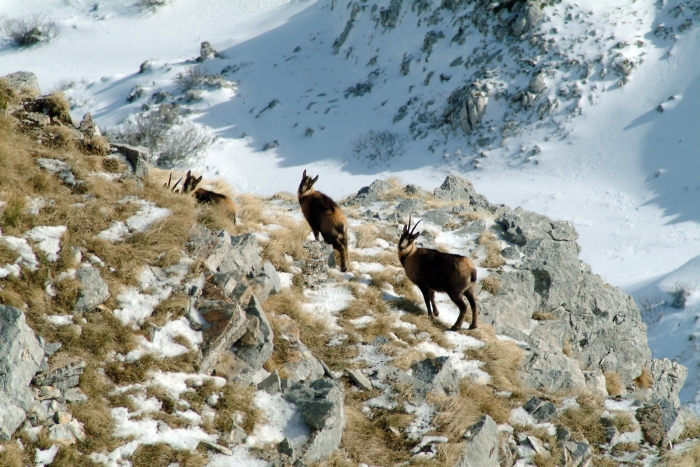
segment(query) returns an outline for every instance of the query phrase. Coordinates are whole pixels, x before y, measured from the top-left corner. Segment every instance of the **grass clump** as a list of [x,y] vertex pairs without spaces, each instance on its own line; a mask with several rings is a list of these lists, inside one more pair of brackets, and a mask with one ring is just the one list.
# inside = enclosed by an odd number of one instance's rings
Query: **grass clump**
[[559,418],[560,422],[572,433],[572,437],[580,441],[586,441],[592,445],[596,445],[605,444],[606,440],[605,435],[605,428],[601,420],[602,408],[603,404],[599,397],[589,394],[582,394],[577,397],[578,407],[573,407],[566,410]]
[[10,43],[18,47],[28,47],[49,41],[55,38],[59,35],[60,30],[55,22],[47,19],[42,14],[34,14],[16,18],[8,19],[3,22],[2,27],[4,32]]
[[500,285],[501,286],[499,277],[496,275],[491,275],[481,280],[481,285],[483,290],[485,290],[491,294],[496,295],[500,289]]
[[605,372],[604,375],[606,382],[606,387],[608,394],[612,396],[624,394],[624,387],[621,379],[619,375],[615,372]]
[[173,464],[179,465],[181,467],[203,467],[207,462],[207,460],[200,451],[176,450],[164,443],[155,443],[157,444],[140,445],[135,451],[130,460],[133,467],[167,467]]
[[518,393],[522,388],[517,372],[524,354],[522,349],[512,342],[497,339],[496,334],[492,327],[482,324],[475,330],[471,331],[471,336],[484,342],[484,346],[466,351],[466,356],[470,359],[485,362],[481,368],[491,376],[490,385],[499,390],[504,390]]
[[501,255],[501,251],[496,238],[490,231],[486,230],[480,235],[477,241],[477,245],[483,246],[486,252],[486,258],[480,262],[480,266],[486,268],[497,268],[506,264]]

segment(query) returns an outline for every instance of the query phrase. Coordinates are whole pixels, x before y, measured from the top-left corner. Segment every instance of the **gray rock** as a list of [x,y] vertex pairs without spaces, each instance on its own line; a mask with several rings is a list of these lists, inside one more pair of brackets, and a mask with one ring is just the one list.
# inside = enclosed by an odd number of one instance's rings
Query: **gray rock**
[[499,467],[499,438],[497,425],[493,419],[487,415],[483,415],[479,421],[469,429],[469,435],[459,459],[454,467]]
[[201,43],[200,50],[200,55],[197,60],[201,62],[207,60],[211,58],[220,58],[220,55],[207,40]]
[[501,332],[504,324],[520,330],[529,329],[531,316],[539,307],[539,297],[534,293],[536,280],[529,271],[512,271],[503,273],[498,276],[501,284],[499,290],[496,295],[489,295],[479,301],[479,321],[493,325],[497,332]]
[[439,209],[435,210],[431,210],[424,213],[422,217],[424,221],[430,222],[441,227],[454,221],[453,217],[443,209]]
[[284,438],[278,445],[277,449],[280,453],[288,456],[293,459],[295,458],[295,450],[291,442],[288,438]]
[[98,270],[91,266],[89,267],[82,267],[77,270],[76,275],[81,287],[76,304],[75,303],[74,312],[85,312],[93,309],[108,299],[110,295],[108,287],[106,283],[102,278]]
[[533,396],[523,407],[526,411],[532,415],[538,423],[546,422],[556,415],[557,411],[556,406],[550,402],[542,400],[535,396]]
[[424,198],[429,194],[426,190],[419,186],[411,184],[409,184],[404,188],[404,192],[408,195],[415,196],[421,197],[419,198]]
[[[254,345],[247,345],[242,343],[242,339],[231,347],[231,351],[236,357],[244,362],[251,367],[254,373],[261,369],[265,362],[269,359],[272,354],[273,348],[273,333],[272,328],[262,307],[258,299],[253,295],[245,311],[248,317],[255,317],[259,322],[260,337]],[[253,376],[248,373],[244,380],[248,379]]]
[[508,246],[501,251],[501,255],[504,259],[509,260],[516,260],[520,259],[520,254],[519,250],[515,247],[511,246]]
[[435,189],[434,196],[439,199],[447,201],[464,201],[471,205],[488,211],[492,211],[492,206],[485,198],[474,190],[473,186],[469,180],[460,177],[456,175],[449,175],[445,180],[441,186]]
[[35,404],[28,386],[39,368],[44,357],[44,352],[32,329],[26,325],[24,313],[16,308],[0,305],[0,401],[0,441],[9,441],[15,431],[25,419],[25,412]]
[[459,378],[454,368],[453,360],[443,355],[442,357],[428,358],[421,361],[416,361],[410,366],[413,371],[412,377],[426,384],[425,392],[434,392],[438,394],[447,395],[453,394],[459,392]]
[[274,394],[281,391],[281,381],[277,370],[274,370],[268,377],[264,379],[256,385],[258,390],[264,390],[270,394]]
[[223,230],[217,233],[216,244],[204,260],[204,264],[209,270],[218,272],[231,274],[235,277],[253,277],[262,271],[262,260],[258,252],[257,242],[254,235],[249,233],[235,237],[231,237],[226,231]]
[[148,176],[148,166],[147,161],[151,159],[150,151],[146,148],[141,146],[134,146],[122,143],[112,143],[111,147],[115,149],[120,153],[124,155],[131,164],[134,175],[138,178],[142,178]]
[[37,77],[33,72],[20,71],[8,74],[2,77],[9,83],[9,87],[18,93],[26,93],[33,97],[41,95],[41,92]]
[[381,25],[386,28],[392,28],[396,27],[398,19],[400,13],[401,5],[403,0],[391,0],[388,8],[381,10],[379,17]]
[[70,388],[65,391],[63,395],[63,401],[70,403],[82,403],[87,402],[88,398],[87,396],[80,388],[74,387],[75,388]]
[[334,55],[338,54],[340,49],[347,39],[354,25],[354,21],[356,16],[361,10],[360,5],[354,4],[351,13],[350,18],[346,24],[345,28],[341,33],[338,38],[336,38],[332,46]]
[[369,379],[359,370],[352,369],[347,372],[350,377],[355,383],[359,387],[364,390],[372,390],[373,387]]
[[649,372],[652,380],[651,393],[652,400],[662,399],[671,401],[675,407],[680,407],[680,403],[678,395],[686,379],[688,372],[687,368],[675,362],[665,359],[661,360],[657,359],[652,359],[649,365]]
[[448,99],[448,104],[443,114],[442,119],[445,123],[449,123],[453,129],[460,128],[465,134],[470,134],[482,120],[485,113],[488,101],[488,95],[486,90],[477,83],[471,83],[455,90]]
[[84,114],[78,128],[80,132],[86,136],[95,137],[100,137],[101,133],[90,112]]
[[523,383],[532,388],[539,389],[549,392],[564,391],[582,391],[586,389],[586,381],[579,366],[579,362],[560,353],[533,351],[523,359],[521,369],[518,373]]
[[304,464],[312,464],[321,460],[337,450],[340,443],[346,420],[344,408],[344,393],[342,383],[329,379],[319,379],[309,383],[298,383],[291,386],[284,392],[283,397],[288,401],[298,406],[304,420],[312,429],[311,440],[301,449],[300,458]]
[[383,180],[377,180],[374,181],[368,186],[360,189],[357,194],[359,196],[367,196],[372,198],[376,200],[378,196],[392,188],[391,184]]
[[279,293],[281,290],[281,283],[279,275],[272,264],[268,260],[263,264],[261,272],[250,281],[255,293],[262,302],[266,301],[269,296]]
[[454,232],[455,234],[462,235],[480,234],[487,229],[486,223],[483,219],[479,219],[468,223],[463,227]]
[[563,443],[563,464],[569,467],[588,467],[592,455],[590,447],[587,443],[574,441],[567,441]]
[[539,95],[545,92],[547,89],[546,82],[545,84],[543,73],[537,73],[531,80],[528,85],[527,89],[534,94]]
[[405,199],[398,204],[395,209],[399,213],[407,215],[415,213],[424,209],[424,203],[418,200],[414,199]]
[[61,390],[65,390],[76,387],[79,383],[79,376],[83,373],[87,363],[82,359],[79,358],[46,371],[39,373],[35,375],[32,382],[37,386],[46,386],[50,385]]
[[517,37],[527,33],[533,29],[542,17],[542,11],[539,5],[533,1],[526,1],[523,5],[516,17],[510,26],[511,34]]

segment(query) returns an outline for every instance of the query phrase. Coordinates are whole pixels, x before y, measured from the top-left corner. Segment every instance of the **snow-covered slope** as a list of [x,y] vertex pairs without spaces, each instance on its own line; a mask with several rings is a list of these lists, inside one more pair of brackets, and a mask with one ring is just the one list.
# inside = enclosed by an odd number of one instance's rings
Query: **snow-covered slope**
[[[414,2],[282,1],[253,2],[175,1],[152,14],[120,2],[46,2],[33,0],[3,7],[7,18],[40,11],[59,23],[61,35],[50,43],[25,50],[5,45],[0,51],[0,75],[22,69],[37,72],[44,92],[62,87],[74,102],[74,118],[91,111],[101,128],[113,127],[144,108],[156,109],[152,95],[167,90],[172,100],[193,111],[188,118],[219,138],[202,159],[191,161],[191,166],[228,179],[239,192],[251,191],[268,195],[280,190],[293,191],[305,167],[332,181],[327,192],[341,198],[377,178],[394,176],[430,188],[452,171],[466,176],[490,199],[572,221],[579,232],[583,258],[608,281],[641,298],[662,292],[667,276],[677,270],[688,283],[700,283],[697,272],[682,265],[700,255],[698,133],[694,131],[700,116],[700,69],[695,58],[700,47],[699,6],[679,1],[564,2],[543,6],[541,21],[521,39],[512,34],[521,4],[515,4],[512,12],[484,3],[421,1]],[[202,66],[211,73],[221,73],[231,87],[201,89],[196,101],[188,102],[174,80],[195,64],[201,41],[208,41],[225,57],[207,60]],[[682,332],[693,332],[691,324],[671,327],[669,314],[656,329],[650,320],[650,343],[656,357],[678,357],[691,368],[697,365]],[[371,130],[394,132],[404,139],[404,154],[379,164],[355,156],[352,145]],[[448,111],[448,101],[453,95],[462,106],[465,93],[454,92],[466,86],[475,103],[480,95],[487,104],[477,122]],[[698,384],[692,370],[684,400],[692,399]],[[143,95],[127,103],[127,96],[141,85]],[[149,59],[153,70],[139,74],[139,65]],[[675,340],[679,347],[661,345],[661,338]],[[338,40],[352,19],[352,27],[344,41]],[[544,90],[532,79],[541,71]],[[690,300],[684,316],[695,311]],[[262,150],[271,141],[278,147]]]

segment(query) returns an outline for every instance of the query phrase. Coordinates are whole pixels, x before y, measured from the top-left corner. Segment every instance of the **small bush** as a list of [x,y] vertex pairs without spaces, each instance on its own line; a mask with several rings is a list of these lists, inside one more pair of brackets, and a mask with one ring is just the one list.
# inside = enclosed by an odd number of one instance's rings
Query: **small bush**
[[386,130],[378,131],[371,130],[359,136],[352,144],[352,151],[358,159],[367,163],[369,167],[388,163],[390,159],[403,155],[405,152],[404,144],[408,138],[404,135]]
[[500,288],[500,279],[495,275],[489,276],[481,280],[482,289],[485,290],[493,295],[497,294]]
[[207,70],[203,65],[195,65],[193,66],[189,66],[185,72],[179,73],[176,79],[177,85],[184,91],[188,91],[196,88],[200,86],[215,77],[215,75]]
[[213,143],[213,139],[202,129],[189,122],[177,123],[179,119],[176,112],[169,106],[161,106],[161,111],[138,115],[134,120],[129,121],[111,135],[113,140],[133,145],[144,146],[150,149],[152,154],[152,162],[163,168],[169,169],[199,155]]
[[12,44],[18,47],[27,47],[48,41],[58,36],[59,30],[55,22],[45,19],[44,15],[36,14],[23,17],[5,20],[3,24],[3,29]]
[[166,5],[171,0],[137,0],[134,4],[135,7],[142,11],[149,11],[154,13],[159,9]]
[[684,309],[685,307],[687,298],[697,289],[697,285],[682,281],[677,281],[670,284],[665,290],[671,296],[673,300],[671,304],[672,307],[678,309]]

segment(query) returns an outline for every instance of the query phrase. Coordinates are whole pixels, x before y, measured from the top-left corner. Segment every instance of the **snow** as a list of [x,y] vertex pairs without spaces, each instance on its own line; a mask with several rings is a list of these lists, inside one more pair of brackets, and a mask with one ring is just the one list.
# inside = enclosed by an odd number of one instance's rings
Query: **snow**
[[142,336],[137,336],[137,341],[138,347],[130,352],[126,357],[127,361],[133,361],[139,359],[143,354],[148,353],[160,358],[174,357],[190,351],[187,347],[175,342],[175,338],[179,336],[183,337],[189,342],[191,346],[199,345],[203,342],[202,333],[191,328],[186,318],[182,317],[177,320],[169,321],[163,326],[155,331],[151,342]]
[[130,437],[135,441],[142,444],[166,443],[175,449],[194,450],[201,441],[217,442],[217,435],[209,435],[199,427],[181,428],[171,428],[163,424],[159,426],[158,421],[149,419],[132,420],[127,408],[121,407],[111,409],[111,414],[115,422],[114,436],[125,438]]
[[35,453],[35,458],[34,460],[36,464],[50,465],[53,461],[55,456],[59,450],[59,446],[54,443],[51,447],[45,450],[37,449]]
[[46,256],[47,260],[54,262],[58,260],[58,253],[60,249],[59,242],[61,237],[67,230],[67,226],[36,226],[24,235],[26,236],[24,237],[36,242],[36,248],[43,252]]
[[48,322],[56,326],[60,326],[69,325],[73,324],[73,315],[46,315],[45,318]]
[[124,221],[116,221],[108,228],[98,233],[95,237],[111,242],[123,241],[129,234],[144,232],[150,228],[153,223],[170,215],[171,211],[165,208],[158,207],[152,202],[132,197],[127,197],[119,201],[121,203],[133,202],[140,206],[136,214],[132,215]]
[[[449,132],[406,141],[406,154],[385,165],[367,166],[353,157],[352,142],[372,128],[408,133],[409,118],[393,123],[397,108],[413,96],[444,101],[459,82],[471,79],[466,68],[446,65],[458,54],[457,47],[438,45],[424,67],[454,74],[449,86],[435,78],[424,87],[419,71],[401,77],[399,67],[403,52],[420,46],[426,26],[418,27],[404,1],[404,17],[395,30],[383,31],[365,16],[357,20],[348,42],[336,56],[330,47],[348,19],[344,1],[304,1],[193,0],[172,2],[155,14],[140,12],[129,2],[102,0],[96,10],[85,2],[28,0],[2,5],[6,18],[39,12],[56,21],[62,34],[50,43],[25,49],[0,48],[0,75],[20,70],[34,70],[44,93],[62,87],[72,101],[75,121],[90,110],[102,130],[114,126],[140,111],[154,93],[165,90],[176,94],[174,79],[198,54],[201,41],[207,40],[227,57],[204,62],[206,69],[219,74],[226,65],[237,69],[224,75],[234,89],[204,90],[187,119],[217,138],[201,160],[193,161],[193,170],[225,178],[236,191],[270,195],[281,190],[294,192],[302,170],[320,175],[317,188],[339,199],[376,180],[395,176],[431,191],[451,172],[464,176],[494,204],[504,203],[572,222],[578,231],[581,256],[595,273],[637,298],[662,297],[659,306],[645,315],[653,358],[671,358],[689,367],[689,378],[679,397],[700,414],[699,292],[690,293],[684,309],[670,308],[666,289],[676,283],[700,284],[700,160],[696,157],[700,141],[700,69],[696,57],[700,46],[700,29],[696,25],[673,40],[654,36],[657,25],[674,20],[668,13],[679,1],[638,0],[632,9],[626,0],[565,2],[545,8],[542,39],[553,38],[562,56],[592,63],[600,57],[619,65],[624,58],[635,65],[630,82],[621,87],[611,70],[604,77],[598,64],[593,75],[575,81],[582,98],[564,100],[551,122],[532,123],[527,113],[507,115],[506,99],[489,99],[485,121],[497,132],[501,119],[510,118],[527,130],[510,136],[499,145],[469,146],[465,134]],[[116,297],[120,308],[113,311],[124,325],[139,326],[185,277],[175,273],[167,279],[150,272],[139,287],[126,289]],[[22,238],[0,235],[0,241],[19,254],[14,264],[0,265],[0,278],[20,275],[22,266],[35,271],[39,264],[28,238],[51,261],[57,260],[60,232],[33,229]],[[307,293],[304,309],[338,329],[335,315],[354,299],[344,286],[328,285]],[[171,213],[146,200],[128,199],[139,204],[139,212],[99,233],[97,237],[117,243]],[[193,342],[202,337],[184,334],[177,321],[157,330],[151,343],[142,338],[137,351],[166,356],[185,348],[172,340],[178,334]],[[366,79],[373,67],[364,66],[374,54],[383,77],[365,97],[344,96],[346,88]],[[508,77],[504,70],[511,64],[506,53],[497,83],[512,91],[526,87],[529,76]],[[467,252],[474,239],[445,233],[434,240],[456,252]],[[547,97],[557,97],[568,71],[555,67],[546,77]],[[438,294],[441,321],[450,327],[457,318],[457,309],[444,294]],[[112,464],[128,458],[139,444],[135,441],[105,455]],[[360,275],[384,269],[380,264],[353,261],[349,267]],[[125,98],[136,85],[145,86],[145,97],[128,104]],[[481,35],[474,33],[460,51],[480,46]],[[419,349],[435,354],[453,354],[426,342]],[[153,71],[138,74],[139,64],[150,59]],[[377,241],[377,246],[357,253],[374,253],[391,246]],[[280,147],[262,152],[263,145],[279,139]],[[142,429],[123,420],[124,431]],[[223,457],[213,457],[210,465],[223,465]],[[261,113],[274,98],[281,104]],[[465,348],[476,343],[465,340],[455,346]],[[233,454],[244,464],[245,450]],[[303,136],[306,127],[315,130],[312,137]],[[480,369],[464,366],[467,374]],[[40,212],[32,200],[30,210]],[[546,66],[546,58],[535,65]]]
[[296,450],[304,445],[310,438],[310,429],[303,420],[301,413],[295,405],[283,399],[281,393],[271,395],[264,391],[258,391],[253,400],[254,406],[263,412],[264,422],[256,425],[255,429],[246,440],[246,445],[261,447],[273,443],[277,444],[285,438],[289,439]]

